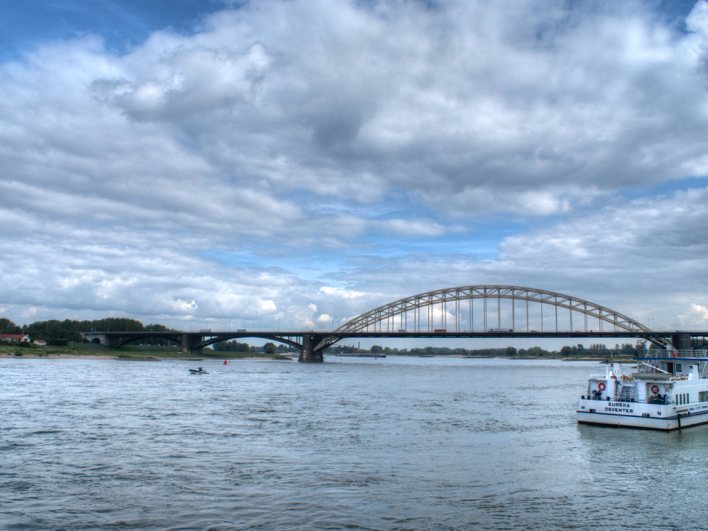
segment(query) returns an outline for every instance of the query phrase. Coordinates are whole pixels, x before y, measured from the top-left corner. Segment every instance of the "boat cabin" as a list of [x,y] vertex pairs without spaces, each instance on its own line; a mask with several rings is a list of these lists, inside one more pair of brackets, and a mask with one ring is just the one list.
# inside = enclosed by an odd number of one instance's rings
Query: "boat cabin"
[[674,351],[650,350],[643,356],[637,358],[636,372],[623,375],[621,363],[607,363],[604,375],[594,375],[589,378],[587,395],[581,398],[595,400],[668,404],[687,404],[708,401],[708,358],[705,350],[695,351]]

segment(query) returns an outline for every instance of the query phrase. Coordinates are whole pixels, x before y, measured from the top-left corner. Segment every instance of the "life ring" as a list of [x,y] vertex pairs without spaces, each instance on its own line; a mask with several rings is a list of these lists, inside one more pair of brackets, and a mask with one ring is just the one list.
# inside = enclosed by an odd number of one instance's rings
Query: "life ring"
[[657,394],[659,393],[659,387],[655,385],[651,387],[651,392],[656,395]]
[[673,357],[676,358],[677,358],[677,351],[674,351],[673,353]]
[[604,391],[606,387],[604,383],[599,383],[598,388],[600,391]]

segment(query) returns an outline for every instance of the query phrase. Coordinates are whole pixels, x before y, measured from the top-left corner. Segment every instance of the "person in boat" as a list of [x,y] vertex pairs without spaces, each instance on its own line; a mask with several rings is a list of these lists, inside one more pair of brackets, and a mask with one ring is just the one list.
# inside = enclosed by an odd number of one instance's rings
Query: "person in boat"
[[200,366],[199,368],[198,366],[198,371],[201,372],[203,372],[203,368]]

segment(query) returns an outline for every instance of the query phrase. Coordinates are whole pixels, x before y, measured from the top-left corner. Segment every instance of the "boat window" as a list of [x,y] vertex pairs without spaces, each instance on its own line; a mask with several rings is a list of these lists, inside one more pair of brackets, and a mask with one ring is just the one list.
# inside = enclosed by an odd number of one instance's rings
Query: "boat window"
[[686,393],[686,404],[690,404],[690,394],[688,393]]
[[672,363],[667,363],[666,366],[666,371],[671,374],[675,373],[674,372],[674,364]]
[[675,369],[676,373],[681,373],[683,372],[682,368],[682,364],[680,363],[676,363],[675,365]]
[[704,392],[699,392],[699,402],[704,402],[708,401],[708,391],[702,391]]

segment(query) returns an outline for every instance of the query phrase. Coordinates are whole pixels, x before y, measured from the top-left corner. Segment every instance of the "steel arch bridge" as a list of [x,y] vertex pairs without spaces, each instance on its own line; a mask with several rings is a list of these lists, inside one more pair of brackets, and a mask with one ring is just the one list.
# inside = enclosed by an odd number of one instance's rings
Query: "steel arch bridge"
[[218,331],[185,332],[176,330],[164,332],[100,332],[83,334],[89,340],[103,342],[110,346],[117,346],[148,337],[160,337],[181,345],[183,351],[198,351],[211,344],[235,338],[258,337],[284,343],[301,349],[300,361],[322,362],[324,349],[346,338],[362,337],[430,337],[465,338],[561,337],[641,337],[663,348],[690,348],[690,337],[708,337],[706,332],[668,331],[654,331],[623,314],[592,302],[557,292],[517,286],[499,285],[474,285],[435,290],[403,298],[375,308],[350,320],[335,330],[330,331]]
[[[552,310],[552,329],[545,332],[559,332],[559,309],[569,312],[566,331],[579,331],[572,321],[574,312],[583,319],[582,332],[588,332],[588,318],[597,322],[597,332],[614,331],[647,333],[653,330],[619,312],[583,299],[556,292],[519,286],[499,285],[472,285],[435,290],[400,299],[373,309],[352,319],[334,331],[338,336],[323,337],[314,350],[322,349],[337,343],[346,333],[393,333],[397,331],[403,333],[475,333],[475,301],[482,301],[481,313],[482,325],[478,332],[518,333],[523,332],[544,333],[544,306]],[[538,304],[540,319],[536,319],[539,330],[530,330],[529,303]],[[496,317],[496,327],[488,327],[490,314],[488,304],[489,300],[496,301],[496,310],[492,315]],[[517,301],[524,302],[522,330],[517,329]],[[664,338],[651,338],[650,341],[661,347],[665,347],[671,343]],[[502,326],[502,300],[512,301],[509,307]]]
[[[436,324],[436,316],[440,329],[448,329],[448,322],[455,331],[474,331],[474,300],[482,300],[483,331],[488,331],[488,300],[497,300],[496,319],[496,329],[502,329],[501,300],[512,300],[510,311],[511,325],[506,327],[507,331],[513,331],[516,327],[516,301],[525,301],[525,329],[530,332],[528,302],[540,304],[541,315],[540,325],[543,332],[543,305],[552,307],[555,331],[559,331],[558,309],[568,310],[568,330],[573,330],[573,312],[583,316],[583,327],[586,332],[589,317],[597,320],[599,332],[607,325],[615,330],[646,332],[651,330],[637,321],[609,308],[575,297],[555,292],[517,286],[495,285],[478,285],[447,288],[414,295],[378,307],[354,318],[335,330],[337,332],[357,332],[370,331],[371,327],[381,332],[385,322],[388,331],[394,331],[396,318],[399,317],[399,329],[408,329],[411,322],[413,331],[434,331]],[[467,301],[467,309],[463,308],[462,301]],[[440,311],[436,315],[436,305]]]

